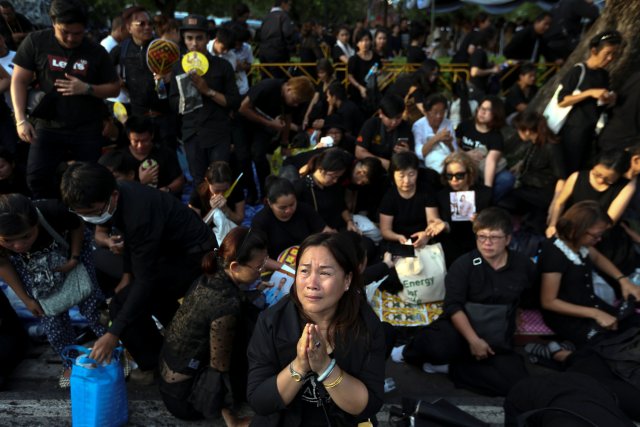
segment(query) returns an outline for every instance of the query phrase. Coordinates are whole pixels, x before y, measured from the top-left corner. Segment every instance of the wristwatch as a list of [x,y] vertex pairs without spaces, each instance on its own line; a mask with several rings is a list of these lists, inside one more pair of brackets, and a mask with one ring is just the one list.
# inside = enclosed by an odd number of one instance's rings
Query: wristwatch
[[293,369],[293,362],[291,362],[289,366],[289,369],[291,377],[295,380],[293,381],[300,382],[302,379],[302,374],[301,374]]

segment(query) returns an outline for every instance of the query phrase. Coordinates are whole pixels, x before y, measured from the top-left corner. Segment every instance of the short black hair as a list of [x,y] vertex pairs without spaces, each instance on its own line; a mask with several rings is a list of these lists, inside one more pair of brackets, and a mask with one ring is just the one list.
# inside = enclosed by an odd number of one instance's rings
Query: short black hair
[[590,40],[589,44],[589,48],[595,48],[598,53],[604,46],[609,45],[614,46],[623,44],[623,38],[620,32],[616,30],[607,30],[599,33]]
[[446,97],[440,93],[433,93],[426,98],[424,102],[424,110],[427,111],[431,110],[435,105],[439,104],[443,104],[445,106],[445,110],[448,106],[448,101]]
[[15,11],[15,9],[11,2],[10,2],[6,0],[2,0],[4,1],[0,1],[0,7],[10,8],[11,9]]
[[150,119],[146,117],[133,115],[128,118],[125,125],[125,133],[127,136],[132,132],[140,134],[148,132],[154,135],[154,127],[153,123]]
[[339,100],[344,102],[347,98],[347,93],[345,88],[343,84],[337,81],[335,81],[331,83],[327,89],[327,92],[332,95],[331,96],[335,97]]
[[510,214],[504,209],[496,207],[489,207],[482,210],[477,216],[473,224],[473,229],[474,233],[484,229],[501,230],[506,235],[511,235],[513,232],[513,222]]
[[36,209],[28,198],[21,194],[10,194],[0,195],[0,236],[15,236],[24,232],[38,224],[38,215]]
[[401,171],[409,169],[415,169],[417,172],[419,168],[419,160],[416,154],[410,151],[394,153],[391,159],[390,171],[389,172],[391,176],[397,171]]
[[389,118],[394,118],[399,117],[403,113],[405,108],[404,101],[400,96],[393,94],[389,94],[384,96],[380,102],[380,109],[383,114]]
[[518,75],[520,76],[528,74],[532,72],[536,73],[537,69],[537,66],[529,62],[525,62],[519,66]]
[[116,180],[111,172],[105,167],[96,163],[82,162],[75,162],[69,166],[62,177],[61,186],[61,193],[63,202],[71,209],[75,209],[79,208],[83,209],[92,208],[93,204],[107,201],[117,188]]
[[266,190],[266,195],[269,202],[275,203],[279,197],[283,196],[287,196],[291,194],[295,195],[295,189],[293,185],[289,180],[271,175],[267,177],[265,184]]
[[54,24],[81,24],[86,26],[88,19],[88,10],[86,4],[81,0],[53,0],[49,10],[49,14],[51,19]]
[[552,16],[550,12],[543,11],[535,17],[534,22],[539,22],[543,20],[548,17],[552,17]]
[[229,28],[225,26],[220,26],[217,30],[215,39],[216,38],[217,42],[222,44],[226,49],[230,49],[234,48],[235,44],[235,37],[233,31]]

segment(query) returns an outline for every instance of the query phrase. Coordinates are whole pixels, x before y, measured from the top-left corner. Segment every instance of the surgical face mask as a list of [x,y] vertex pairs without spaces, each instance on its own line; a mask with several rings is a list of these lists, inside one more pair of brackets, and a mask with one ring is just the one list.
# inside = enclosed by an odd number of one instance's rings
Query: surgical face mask
[[78,214],[83,220],[89,223],[97,225],[104,224],[112,218],[113,214],[109,212],[111,204],[111,197],[109,202],[104,210],[100,215],[96,216],[86,216]]

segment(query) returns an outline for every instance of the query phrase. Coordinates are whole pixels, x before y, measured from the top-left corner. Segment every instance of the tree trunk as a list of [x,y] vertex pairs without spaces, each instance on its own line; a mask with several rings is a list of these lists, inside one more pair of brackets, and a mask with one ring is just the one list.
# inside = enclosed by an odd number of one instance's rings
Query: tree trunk
[[529,105],[529,109],[540,112],[544,110],[549,100],[557,88],[557,84],[563,77],[575,64],[588,58],[589,52],[589,42],[592,37],[605,30],[617,30],[622,34],[624,41],[623,49],[620,55],[607,68],[610,74],[612,88],[615,92],[631,73],[640,69],[640,32],[637,28],[640,24],[640,1],[634,0],[607,0],[606,5],[600,16],[585,35],[577,47],[568,58],[565,64],[556,75],[543,86]]

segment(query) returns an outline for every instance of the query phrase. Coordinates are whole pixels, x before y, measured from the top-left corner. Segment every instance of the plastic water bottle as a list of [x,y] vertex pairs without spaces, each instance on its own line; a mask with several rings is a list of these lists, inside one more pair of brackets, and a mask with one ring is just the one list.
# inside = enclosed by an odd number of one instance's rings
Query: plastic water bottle
[[370,69],[364,79],[366,83],[369,83],[372,78],[378,70],[378,65],[376,62]]
[[157,86],[157,90],[158,98],[162,100],[167,99],[167,95],[166,84],[165,84],[163,79],[159,79],[158,82]]

